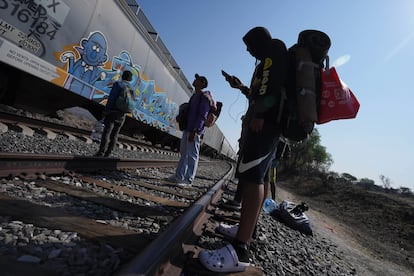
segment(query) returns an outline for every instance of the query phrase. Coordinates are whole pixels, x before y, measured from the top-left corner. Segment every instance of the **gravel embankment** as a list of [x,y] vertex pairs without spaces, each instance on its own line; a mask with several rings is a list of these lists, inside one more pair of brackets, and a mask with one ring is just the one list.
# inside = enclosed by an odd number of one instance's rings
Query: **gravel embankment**
[[[73,275],[79,273],[86,275],[104,275],[117,268],[121,261],[123,252],[118,252],[114,249],[104,245],[92,244],[84,241],[74,233],[69,233],[55,229],[44,229],[17,221],[12,221],[3,216],[0,220],[0,250],[1,254],[12,256],[22,261],[57,265],[61,275]],[[255,265],[263,268],[266,275],[358,275],[357,271],[351,264],[346,262],[342,251],[334,244],[328,240],[318,235],[306,236],[283,225],[266,214],[262,214],[259,223],[259,235],[251,247],[252,251],[252,260]],[[73,141],[59,135],[55,140],[48,140],[39,135],[28,137],[12,131],[0,134],[0,152],[24,152],[58,154],[93,155],[98,148],[98,143],[88,144],[81,141]],[[27,182],[22,185],[14,185],[17,180],[3,180],[1,182],[1,191],[20,197],[29,197],[36,202],[38,196],[40,201],[44,202],[47,195]],[[168,155],[162,155],[155,153],[116,149],[113,156],[129,158],[169,158]],[[160,222],[154,222],[149,225],[138,224],[137,218],[129,218],[123,215],[123,221],[117,223],[128,225],[136,225],[132,228],[137,231],[148,231],[148,228],[160,228]],[[216,237],[202,237],[199,244],[211,248],[218,245],[223,241]],[[109,211],[99,216],[115,222],[118,214]],[[197,174],[205,174],[208,169],[201,165]],[[65,196],[60,194],[60,200],[65,200]],[[209,170],[208,174],[213,173],[217,170]],[[89,209],[94,207],[88,205],[84,210]],[[166,177],[164,171],[160,177]],[[157,171],[151,172],[156,175]],[[61,261],[57,262],[58,257]]]

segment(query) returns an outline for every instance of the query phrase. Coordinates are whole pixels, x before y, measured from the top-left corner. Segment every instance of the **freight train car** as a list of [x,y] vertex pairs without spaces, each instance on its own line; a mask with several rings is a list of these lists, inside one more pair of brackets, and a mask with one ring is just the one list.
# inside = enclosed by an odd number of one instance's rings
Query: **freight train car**
[[[131,134],[141,133],[152,143],[164,146],[177,147],[181,135],[175,119],[180,104],[188,100],[192,92],[192,87],[169,51],[145,16],[135,0],[30,0],[26,1],[8,0],[0,0],[0,99],[2,103],[40,113],[53,113],[61,109],[76,106],[89,110],[97,119],[101,118],[103,109],[112,84],[119,79],[124,70],[130,70],[133,74],[132,84],[137,98],[135,109],[128,117],[121,132]],[[216,124],[205,132],[203,150],[213,155],[225,156],[234,159],[236,154]]]

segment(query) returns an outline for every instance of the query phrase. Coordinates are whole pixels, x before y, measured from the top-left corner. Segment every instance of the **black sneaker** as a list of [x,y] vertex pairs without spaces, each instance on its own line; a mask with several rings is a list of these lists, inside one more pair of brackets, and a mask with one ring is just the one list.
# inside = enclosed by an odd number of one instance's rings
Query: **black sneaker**
[[232,245],[236,252],[239,260],[241,262],[249,263],[249,248],[247,244],[243,242],[241,242],[237,240],[233,240],[229,243]]

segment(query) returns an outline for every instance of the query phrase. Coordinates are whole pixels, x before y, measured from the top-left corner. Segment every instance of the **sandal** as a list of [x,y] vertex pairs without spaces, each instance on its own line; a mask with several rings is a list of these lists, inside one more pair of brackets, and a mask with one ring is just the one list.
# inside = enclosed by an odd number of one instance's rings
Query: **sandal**
[[239,260],[237,254],[235,250],[231,244],[230,244],[220,249],[214,250],[202,250],[199,254],[199,259],[202,265],[208,269],[215,272],[237,272],[244,271],[251,263],[241,262]]
[[239,226],[237,225],[229,225],[221,223],[220,223],[218,227],[216,228],[216,232],[230,238],[235,238],[237,234]]

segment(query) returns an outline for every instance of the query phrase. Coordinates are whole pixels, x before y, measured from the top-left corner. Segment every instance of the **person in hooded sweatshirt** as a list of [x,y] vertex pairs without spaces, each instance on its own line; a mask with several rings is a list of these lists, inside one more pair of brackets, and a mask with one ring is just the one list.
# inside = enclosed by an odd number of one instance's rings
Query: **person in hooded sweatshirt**
[[[123,91],[130,86],[129,82],[132,80],[133,76],[132,72],[128,70],[124,70],[122,74],[121,80],[115,82],[110,92],[106,106],[104,112],[104,127],[100,144],[98,152],[93,156],[100,157],[109,157],[111,153],[115,147],[117,142],[119,133],[125,121],[126,117],[126,113],[118,109],[116,105],[116,101]],[[131,89],[127,89],[127,93],[131,93],[131,95],[135,101],[135,96]]]
[[239,89],[248,99],[249,105],[242,122],[242,131],[240,145],[239,160],[236,173],[239,180],[239,185],[243,185],[240,224],[231,226],[227,229],[229,234],[233,238],[229,244],[219,249],[213,250],[202,250],[199,255],[199,260],[207,269],[217,272],[235,272],[245,270],[249,265],[249,245],[260,214],[261,208],[269,189],[269,169],[274,156],[281,131],[280,121],[281,111],[279,105],[286,95],[285,86],[286,86],[288,54],[285,44],[281,40],[272,38],[268,30],[263,27],[255,27],[247,32],[243,39],[248,51],[256,60],[256,67],[249,87],[245,86],[237,77],[228,75],[226,79],[231,87]]

